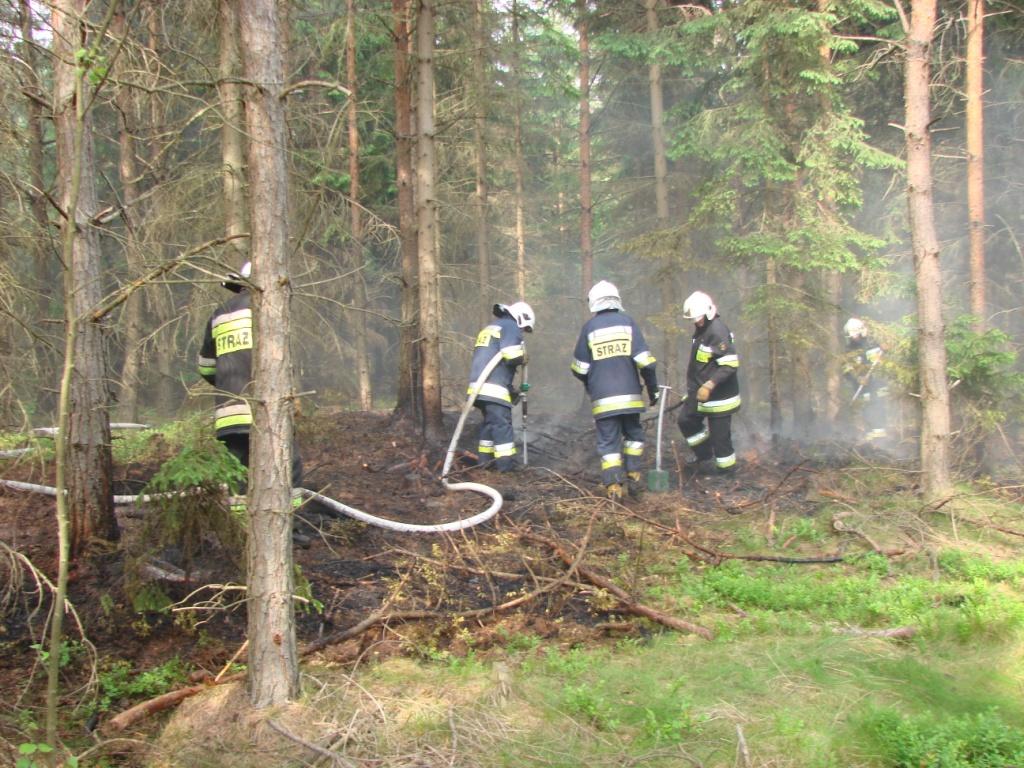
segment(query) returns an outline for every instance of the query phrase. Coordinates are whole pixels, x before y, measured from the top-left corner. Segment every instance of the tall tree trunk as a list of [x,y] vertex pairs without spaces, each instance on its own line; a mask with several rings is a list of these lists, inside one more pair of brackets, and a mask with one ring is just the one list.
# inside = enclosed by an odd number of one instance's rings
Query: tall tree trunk
[[525,299],[526,285],[526,252],[525,233],[524,166],[522,128],[522,118],[521,65],[519,31],[519,7],[517,1],[513,0],[511,11],[512,58],[514,139],[515,199],[516,279],[516,291],[519,299]]
[[[173,299],[173,295],[169,287],[157,287],[146,294],[158,324],[162,329],[154,346],[154,352],[157,381],[155,388],[154,403],[160,406],[165,414],[175,412],[180,397],[176,372],[180,357],[173,319],[178,315]],[[154,89],[149,98],[149,125],[150,137],[148,143],[150,169],[159,174],[166,161],[164,150],[165,142],[163,138],[164,114],[161,93],[157,87],[159,83],[159,65],[150,82]],[[159,61],[161,54],[161,7],[164,0],[148,0],[145,7],[147,34],[147,45],[155,59]],[[167,245],[161,240],[156,246],[162,259],[167,257]]]
[[477,257],[478,264],[480,320],[484,321],[491,313],[492,297],[490,293],[490,252],[489,248],[487,154],[486,136],[487,92],[485,77],[485,30],[483,0],[474,0],[473,108],[475,112],[474,130],[476,192],[475,196]]
[[588,0],[577,0],[580,65],[579,72],[580,99],[579,104],[580,204],[581,210],[580,233],[582,296],[586,297],[593,282],[593,251],[592,242],[593,206],[591,185],[590,98],[589,17]]
[[936,18],[936,0],[911,0],[911,18],[906,43],[905,89],[908,202],[917,292],[921,428],[920,449],[923,496],[932,501],[945,495],[952,489],[949,462],[950,425],[949,396],[947,383],[939,249],[935,228],[932,188],[929,87],[931,46]]
[[92,96],[88,78],[110,19],[109,14],[96,36],[90,40],[84,17],[86,0],[60,0],[51,6],[54,78],[53,111],[56,148],[58,200],[65,215],[62,226],[62,248],[65,319],[65,355],[61,381],[56,459],[58,546],[58,569],[48,647],[46,710],[46,740],[52,749],[57,747],[57,711],[64,611],[70,561],[94,538],[117,539],[118,531],[112,503],[112,473],[106,363],[101,327],[87,319],[87,313],[101,301],[99,238],[92,223],[99,206],[94,184],[93,140],[89,106]]
[[970,242],[970,301],[971,313],[976,319],[975,330],[980,333],[985,330],[987,310],[986,301],[985,250],[984,159],[983,115],[983,67],[984,59],[983,36],[984,0],[968,0],[968,9],[966,80],[967,183]]
[[[44,133],[42,105],[46,99],[39,80],[40,71],[34,36],[32,5],[30,0],[21,0],[20,10],[21,38],[20,53],[25,62],[26,123],[29,181],[31,185],[30,204],[37,233],[31,240],[33,267],[33,280],[32,289],[37,297],[34,323],[42,334],[44,325],[51,313],[51,299],[54,294],[54,271],[50,261],[53,255],[44,172]],[[37,414],[43,418],[53,410],[54,400],[51,382],[55,374],[56,362],[52,353],[46,345],[35,345],[39,356],[37,363],[40,373],[40,394],[37,401]]]
[[247,231],[246,217],[244,105],[240,83],[241,65],[239,46],[238,13],[238,0],[219,0],[219,25],[220,47],[218,94],[223,121],[221,128],[221,172],[223,196],[225,235],[235,239],[229,240],[230,265],[238,269],[248,258],[248,242],[239,236]]
[[415,181],[412,158],[413,134],[412,105],[412,83],[409,63],[411,56],[412,39],[409,28],[410,0],[393,0],[395,53],[394,60],[395,88],[396,172],[401,258],[401,319],[399,361],[395,415],[416,420],[423,414],[419,350],[418,238],[415,205]]
[[436,229],[437,203],[435,189],[436,160],[435,155],[434,76],[433,68],[435,15],[434,0],[419,0],[417,27],[417,122],[416,205],[418,229],[419,309],[422,354],[421,365],[425,436],[431,440],[439,440],[443,434],[440,347],[440,282]]
[[246,101],[246,116],[251,140],[249,144],[251,251],[254,284],[253,319],[255,328],[253,426],[250,438],[252,459],[249,475],[249,524],[247,547],[249,669],[250,697],[254,707],[276,706],[296,697],[299,691],[293,595],[294,578],[291,539],[291,474],[294,394],[290,342],[290,285],[287,217],[281,214],[288,211],[287,139],[283,99],[284,70],[281,21],[276,0],[247,0],[239,6],[241,40],[246,79],[254,84]]
[[34,282],[33,289],[38,292],[37,312],[39,321],[45,319],[49,312],[50,297],[52,293],[52,270],[49,263],[49,255],[46,244],[49,239],[49,225],[44,177],[42,104],[44,97],[39,80],[39,67],[34,38],[32,6],[30,0],[21,0],[20,12],[21,36],[20,54],[26,63],[25,82],[29,171],[29,180],[32,188],[30,198],[33,219],[39,231],[32,244]]
[[86,0],[66,0],[53,6],[55,66],[54,79],[54,114],[61,209],[66,212],[63,235],[67,297],[65,313],[69,333],[74,328],[73,374],[70,380],[70,428],[67,436],[68,490],[71,519],[71,554],[77,556],[92,538],[117,539],[118,531],[112,503],[112,464],[109,419],[108,369],[102,328],[98,323],[83,319],[102,299],[100,235],[92,222],[100,208],[95,187],[95,168],[92,119],[88,106],[92,98],[81,67],[76,67],[75,52],[88,44],[83,18]]
[[[142,224],[140,209],[136,204],[139,197],[138,170],[134,135],[136,110],[135,97],[130,88],[122,82],[118,86],[116,97],[119,127],[119,162],[118,167],[123,197],[123,217],[125,228],[125,256],[130,277],[134,279],[141,275],[145,267],[139,239]],[[125,302],[123,343],[124,353],[118,401],[118,412],[121,419],[130,422],[137,421],[143,357],[142,341],[143,333],[143,294],[136,290]],[[123,39],[129,34],[124,11],[115,12],[112,30],[116,36]],[[116,65],[120,72],[125,71],[124,56],[118,58]]]
[[[667,228],[669,216],[667,173],[667,157],[664,133],[664,114],[662,76],[660,64],[652,60],[649,66],[649,90],[651,110],[651,135],[654,160],[655,195],[657,226],[658,230]],[[677,341],[679,334],[673,323],[673,309],[676,303],[676,294],[674,282],[675,266],[671,258],[666,258],[658,271],[663,324],[663,337],[664,381],[674,382],[679,363]],[[653,37],[659,29],[658,13],[659,0],[645,0],[647,31]]]
[[355,316],[354,320],[356,360],[360,403],[361,409],[365,411],[373,410],[373,395],[368,347],[367,306],[367,295],[364,266],[362,211],[360,204],[360,175],[358,109],[358,89],[356,59],[355,16],[356,10],[354,0],[347,0],[346,39],[346,65],[349,93],[347,116],[349,159],[351,225],[352,254],[351,263],[356,272],[354,284],[355,303]]

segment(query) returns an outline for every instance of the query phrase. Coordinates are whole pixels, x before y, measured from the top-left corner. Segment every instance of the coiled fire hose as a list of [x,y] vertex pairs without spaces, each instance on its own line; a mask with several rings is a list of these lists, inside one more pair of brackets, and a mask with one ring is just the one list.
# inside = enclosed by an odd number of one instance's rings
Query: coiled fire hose
[[[457,444],[469,412],[476,399],[476,393],[502,358],[499,351],[487,364],[472,386],[451,439],[441,473],[442,484],[450,491],[471,491],[487,496],[491,499],[490,505],[482,512],[467,518],[440,524],[411,524],[374,516],[319,493],[305,488],[292,489],[294,494],[316,501],[337,512],[370,525],[398,532],[419,533],[453,532],[470,528],[493,518],[501,508],[504,499],[497,490],[481,483],[471,482],[451,482],[447,479]],[[18,481],[0,479],[0,485],[14,489],[53,496],[57,495],[57,488]],[[151,495],[114,495],[113,499],[114,505],[127,505],[137,503],[146,503],[158,497]],[[160,494],[164,498],[189,492],[185,491],[175,494]]]

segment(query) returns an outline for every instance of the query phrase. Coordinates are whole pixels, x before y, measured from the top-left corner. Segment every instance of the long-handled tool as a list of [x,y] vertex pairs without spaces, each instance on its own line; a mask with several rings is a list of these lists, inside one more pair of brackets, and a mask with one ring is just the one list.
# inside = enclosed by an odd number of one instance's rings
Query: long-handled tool
[[528,409],[527,394],[530,388],[528,381],[527,365],[524,365],[522,381],[520,385],[520,401],[522,409],[522,434],[523,456],[523,465],[528,467],[528,446],[527,423]]
[[669,492],[669,473],[661,468],[662,455],[661,451],[663,418],[665,409],[665,402],[667,398],[667,394],[672,388],[666,385],[662,385],[658,388],[662,391],[659,398],[659,409],[657,425],[656,452],[656,468],[647,472],[648,490],[652,492]]
[[851,405],[855,403],[862,392],[867,385],[874,370],[880,359],[877,359],[871,363],[867,372],[862,379],[851,400]]

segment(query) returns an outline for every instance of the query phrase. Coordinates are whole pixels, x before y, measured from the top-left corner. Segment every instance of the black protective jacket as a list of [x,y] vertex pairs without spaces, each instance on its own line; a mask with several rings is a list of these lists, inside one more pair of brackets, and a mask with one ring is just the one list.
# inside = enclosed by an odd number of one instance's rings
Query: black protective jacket
[[471,363],[470,380],[467,394],[474,394],[474,384],[488,364],[495,356],[500,354],[501,360],[491,372],[476,394],[476,401],[491,402],[512,407],[512,385],[517,367],[525,362],[526,357],[524,335],[514,319],[507,314],[496,318],[478,333]]
[[721,415],[738,411],[741,402],[738,375],[739,359],[735,348],[733,335],[718,315],[694,332],[687,374],[687,397],[696,399],[697,390],[709,380],[715,384],[710,400],[698,404],[697,413],[709,415]]
[[233,434],[247,434],[250,430],[253,418],[247,400],[232,395],[252,394],[249,390],[252,377],[252,353],[254,342],[254,334],[250,292],[243,289],[214,312],[207,326],[198,359],[198,372],[218,390],[216,397],[215,428],[218,437]]
[[637,323],[628,315],[620,310],[610,309],[597,313],[584,324],[578,339],[571,368],[574,375],[583,382],[591,399],[593,416],[597,419],[644,411],[645,405],[642,394],[641,376],[650,396],[658,391],[655,358],[651,352]]

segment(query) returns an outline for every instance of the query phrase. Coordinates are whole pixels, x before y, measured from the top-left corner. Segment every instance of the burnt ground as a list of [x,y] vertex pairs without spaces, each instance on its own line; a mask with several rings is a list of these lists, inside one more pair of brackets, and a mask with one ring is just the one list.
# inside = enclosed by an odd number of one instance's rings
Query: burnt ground
[[[592,642],[660,629],[659,622],[640,619],[631,601],[642,597],[641,564],[657,548],[671,547],[697,562],[718,562],[731,543],[726,520],[762,521],[769,536],[777,515],[813,515],[822,463],[797,453],[779,457],[749,436],[739,436],[741,470],[731,477],[686,477],[681,491],[678,436],[666,418],[664,466],[671,473],[671,492],[651,493],[616,504],[601,497],[592,423],[582,418],[576,431],[531,424],[530,466],[510,475],[460,467],[455,477],[492,484],[508,496],[496,519],[455,534],[400,534],[339,517],[309,503],[297,513],[295,559],[321,609],[298,612],[299,650],[342,663],[401,653],[420,656],[497,652],[513,638],[531,634],[562,644]],[[234,596],[201,587],[241,581],[237,553],[227,552],[216,534],[202,530],[190,563],[183,563],[181,547],[159,545],[145,523],[148,510],[121,509],[122,547],[95,547],[91,557],[75,565],[70,578],[71,598],[102,668],[113,659],[125,659],[139,672],[178,655],[190,668],[216,674],[234,657],[245,636],[245,616]],[[426,447],[411,429],[392,423],[388,415],[322,410],[300,422],[299,441],[306,471],[304,485],[371,514],[405,522],[438,523],[479,513],[488,500],[474,492],[446,492],[437,479],[446,446]],[[43,674],[36,662],[48,604],[39,598],[33,575],[4,556],[0,568],[11,587],[0,598],[0,732],[10,744],[31,739],[31,721],[39,722]],[[52,579],[55,573],[56,536],[52,498],[0,488],[0,539]],[[67,666],[66,704],[76,704],[82,724],[96,707],[96,686],[83,688],[92,670],[84,655]],[[34,461],[5,462],[0,467],[3,477],[52,485],[51,470]],[[120,490],[140,487],[156,466],[117,467]],[[208,611],[153,611],[164,598],[193,606],[207,600]],[[100,720],[132,703],[126,698],[112,700]],[[460,445],[472,446],[476,422],[471,418]]]

